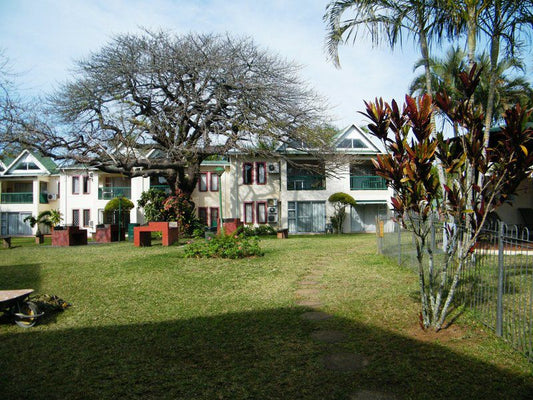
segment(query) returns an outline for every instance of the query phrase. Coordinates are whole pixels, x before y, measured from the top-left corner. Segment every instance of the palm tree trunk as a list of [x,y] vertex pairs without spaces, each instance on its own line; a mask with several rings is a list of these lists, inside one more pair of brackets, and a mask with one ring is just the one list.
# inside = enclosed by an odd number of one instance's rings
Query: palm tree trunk
[[468,19],[467,22],[467,54],[469,66],[470,70],[475,62],[475,55],[477,42],[476,38],[477,32],[477,18],[476,7],[475,3],[467,6]]
[[500,43],[499,36],[493,35],[491,42],[491,49],[490,58],[491,66],[489,82],[489,88],[487,102],[485,111],[484,144],[484,153],[489,145],[490,132],[494,109],[495,94],[496,88],[496,84],[498,73],[497,68],[499,55],[499,51]]

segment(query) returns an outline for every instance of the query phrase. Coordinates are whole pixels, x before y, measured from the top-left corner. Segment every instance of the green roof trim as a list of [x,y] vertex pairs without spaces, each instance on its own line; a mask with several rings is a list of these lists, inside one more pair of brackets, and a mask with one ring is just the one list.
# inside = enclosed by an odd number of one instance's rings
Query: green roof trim
[[57,166],[55,162],[51,159],[53,158],[43,156],[35,152],[29,152],[51,173],[56,173],[59,171]]

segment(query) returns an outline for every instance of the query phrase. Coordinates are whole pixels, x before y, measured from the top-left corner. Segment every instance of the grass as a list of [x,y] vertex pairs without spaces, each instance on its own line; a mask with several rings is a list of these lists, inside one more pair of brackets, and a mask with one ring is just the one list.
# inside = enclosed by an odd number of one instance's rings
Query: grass
[[[65,248],[39,247],[27,239],[13,241],[16,248],[0,251],[0,289],[32,287],[39,293],[55,294],[73,304],[72,308],[51,317],[33,329],[23,330],[5,322],[0,324],[0,398],[62,399],[79,398],[263,399],[348,399],[357,389],[378,390],[394,393],[398,399],[471,399],[475,398],[526,399],[533,393],[532,366],[519,354],[478,325],[465,314],[452,329],[437,335],[422,335],[417,326],[418,305],[413,297],[417,289],[417,277],[407,268],[397,267],[394,262],[375,254],[375,237],[363,235],[331,235],[262,240],[265,257],[245,260],[193,260],[180,258],[181,246],[137,248],[128,243]],[[299,316],[306,308],[294,306],[297,283],[315,270],[324,271],[320,296],[325,310],[336,317],[324,322],[302,321]],[[321,358],[325,353],[339,351],[357,352],[368,359],[369,365],[361,371],[345,373],[323,369]],[[318,328],[343,330],[348,340],[339,344],[322,344],[311,339],[310,334]]]

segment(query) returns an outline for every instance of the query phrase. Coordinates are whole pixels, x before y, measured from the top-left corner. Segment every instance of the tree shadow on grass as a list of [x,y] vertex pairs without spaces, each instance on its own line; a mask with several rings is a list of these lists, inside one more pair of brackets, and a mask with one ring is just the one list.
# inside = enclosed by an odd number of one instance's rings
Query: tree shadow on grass
[[18,264],[16,265],[0,266],[0,290],[23,289],[30,288],[35,290],[36,292],[40,290],[41,280],[41,272],[42,264]]
[[[119,326],[91,327],[58,331],[42,326],[26,331],[0,328],[2,343],[0,349],[0,398],[63,399],[82,398],[255,399],[337,399],[348,398],[359,389],[377,390],[394,394],[398,399],[528,399],[533,393],[531,377],[515,375],[475,359],[455,353],[437,344],[421,342],[380,329],[341,319],[329,320],[349,334],[350,339],[344,344],[322,344],[311,339],[310,335],[321,323],[300,320],[303,308],[283,308],[154,323]],[[357,351],[369,361],[366,367],[356,372],[341,372],[324,369],[321,357],[329,352],[343,350]]]

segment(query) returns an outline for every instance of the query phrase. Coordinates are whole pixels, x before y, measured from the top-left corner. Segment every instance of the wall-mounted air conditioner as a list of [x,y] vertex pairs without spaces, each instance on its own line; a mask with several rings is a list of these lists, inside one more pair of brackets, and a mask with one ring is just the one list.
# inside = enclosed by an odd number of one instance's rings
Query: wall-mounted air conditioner
[[269,215],[268,216],[268,223],[276,223],[278,222],[278,218],[277,214],[271,214]]
[[51,193],[47,195],[47,199],[50,201],[57,200],[58,198],[58,194],[51,194]]
[[277,207],[268,207],[268,214],[277,214],[278,210]]
[[280,166],[278,162],[269,162],[268,164],[267,162],[267,167],[268,173],[273,174],[279,174],[280,172]]
[[278,205],[278,200],[276,199],[267,199],[267,203],[268,207],[277,207]]

